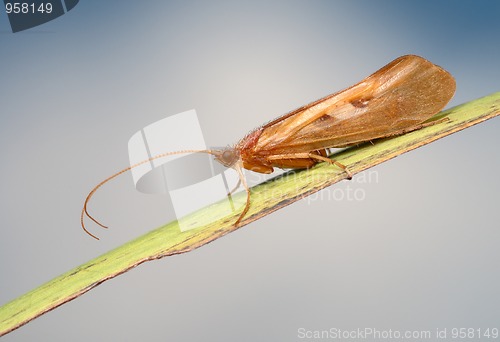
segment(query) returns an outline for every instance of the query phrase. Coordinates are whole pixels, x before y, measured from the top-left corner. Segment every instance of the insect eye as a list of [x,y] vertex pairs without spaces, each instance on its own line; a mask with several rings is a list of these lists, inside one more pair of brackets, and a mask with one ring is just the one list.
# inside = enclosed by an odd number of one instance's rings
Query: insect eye
[[226,150],[228,151],[224,151],[222,157],[223,160],[229,161],[233,159],[234,155],[232,151]]

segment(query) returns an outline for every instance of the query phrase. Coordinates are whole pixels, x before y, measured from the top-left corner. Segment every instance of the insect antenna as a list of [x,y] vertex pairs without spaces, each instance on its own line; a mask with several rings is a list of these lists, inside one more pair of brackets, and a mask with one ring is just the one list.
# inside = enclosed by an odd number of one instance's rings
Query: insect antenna
[[216,156],[221,154],[221,151],[213,150],[184,150],[180,151],[170,152],[160,154],[144,160],[128,167],[110,176],[95,186],[89,193],[85,199],[81,214],[80,221],[82,229],[89,235],[98,241],[99,239],[97,236],[91,233],[86,227],[84,221],[85,216],[86,216],[98,225],[102,227],[107,229],[108,227],[102,224],[89,213],[87,207],[90,200],[99,188],[100,188],[105,184],[117,177],[141,165],[145,164],[154,160],[160,159],[165,157],[178,154],[193,153],[205,153],[210,154]]

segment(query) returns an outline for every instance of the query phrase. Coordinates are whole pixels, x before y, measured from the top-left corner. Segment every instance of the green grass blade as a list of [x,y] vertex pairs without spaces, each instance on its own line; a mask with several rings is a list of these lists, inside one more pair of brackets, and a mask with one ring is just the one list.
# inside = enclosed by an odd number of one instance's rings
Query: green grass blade
[[[37,317],[81,295],[103,282],[129,270],[143,262],[189,251],[221,237],[241,227],[293,202],[346,178],[346,174],[336,167],[322,163],[311,169],[297,172],[289,172],[252,188],[252,199],[250,211],[239,227],[232,226],[238,216],[237,212],[214,222],[212,218],[220,211],[223,204],[217,203],[189,216],[187,220],[193,224],[197,223],[198,228],[181,233],[177,222],[172,222],[161,227],[68,272],[0,307],[0,336],[5,334],[23,325]],[[437,118],[447,117],[449,120],[404,135],[378,141],[374,144],[366,144],[337,153],[332,157],[347,166],[351,172],[355,174],[409,151],[453,133],[494,117],[500,114],[500,92],[456,107],[439,114]],[[244,200],[244,193],[235,195],[236,200]]]

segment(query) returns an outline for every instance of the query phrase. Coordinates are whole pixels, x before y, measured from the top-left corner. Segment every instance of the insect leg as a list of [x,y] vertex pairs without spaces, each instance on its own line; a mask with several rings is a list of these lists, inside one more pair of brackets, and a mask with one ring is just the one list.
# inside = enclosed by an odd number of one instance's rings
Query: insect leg
[[304,153],[284,154],[269,156],[266,158],[270,161],[290,160],[305,159],[314,159],[319,161],[326,162],[333,165],[333,164],[337,166],[347,173],[348,179],[352,179],[352,174],[345,165],[335,160],[330,159],[325,156],[317,154],[319,152],[313,153],[315,152],[307,152],[309,153]]
[[232,190],[227,193],[227,196],[231,196],[239,187],[241,184],[241,179],[242,178],[238,179],[238,181],[236,185]]
[[337,165],[340,168],[345,171],[347,175],[349,180],[352,179],[352,174],[345,165],[335,160],[315,154],[311,152],[307,155],[311,158],[326,162],[333,165]]
[[234,167],[236,171],[237,171],[239,176],[239,180],[243,185],[246,191],[247,197],[245,206],[243,210],[235,223],[235,226],[237,226],[243,218],[248,211],[250,206],[250,191],[243,173],[241,164],[237,163]]

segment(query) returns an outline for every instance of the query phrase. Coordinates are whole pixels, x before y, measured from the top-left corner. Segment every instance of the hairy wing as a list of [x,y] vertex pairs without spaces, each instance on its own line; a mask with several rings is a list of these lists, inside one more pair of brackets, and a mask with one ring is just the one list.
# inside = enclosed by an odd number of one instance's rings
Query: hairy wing
[[440,111],[449,102],[455,91],[455,80],[448,72],[421,57],[408,55],[395,60],[354,86],[326,97],[279,118],[264,126],[255,150],[264,150],[276,153],[297,153],[332,147],[342,147],[387,136],[415,126],[427,120]]

